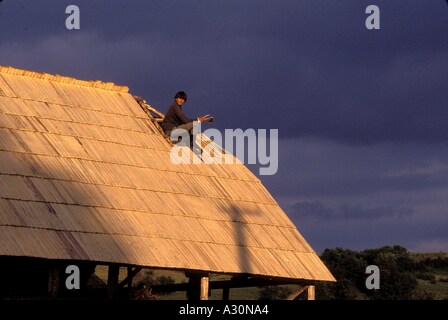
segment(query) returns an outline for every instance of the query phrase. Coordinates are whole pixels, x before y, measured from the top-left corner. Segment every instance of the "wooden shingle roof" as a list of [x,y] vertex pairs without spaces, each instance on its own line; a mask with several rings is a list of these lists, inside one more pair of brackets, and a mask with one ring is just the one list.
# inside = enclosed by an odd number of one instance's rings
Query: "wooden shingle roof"
[[293,279],[334,281],[333,276],[264,186],[243,164],[173,164],[170,160],[171,147],[126,87],[99,81],[88,81],[0,66],[0,256],[22,256],[52,259],[85,260],[160,268],[199,270],[221,273],[239,273]]

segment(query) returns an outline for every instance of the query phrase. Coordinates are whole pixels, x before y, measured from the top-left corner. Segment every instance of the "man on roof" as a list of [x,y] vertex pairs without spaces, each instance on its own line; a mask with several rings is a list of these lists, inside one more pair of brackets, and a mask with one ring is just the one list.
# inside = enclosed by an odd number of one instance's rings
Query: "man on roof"
[[[193,149],[200,148],[195,145],[193,137],[193,128],[194,122],[212,121],[213,118],[208,114],[200,117],[194,118],[190,118],[186,116],[182,109],[182,107],[187,100],[187,94],[183,91],[178,91],[174,97],[174,100],[169,107],[165,115],[161,125],[163,130],[165,134],[171,137],[172,132],[177,129],[182,129],[189,134],[190,142],[190,147]],[[182,140],[184,140],[184,136],[182,136]]]

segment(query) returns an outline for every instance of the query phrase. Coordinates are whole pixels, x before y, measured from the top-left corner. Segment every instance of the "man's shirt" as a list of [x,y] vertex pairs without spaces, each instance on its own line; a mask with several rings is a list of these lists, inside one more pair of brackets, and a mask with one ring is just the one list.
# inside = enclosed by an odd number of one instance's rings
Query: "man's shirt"
[[192,122],[196,120],[197,119],[193,119],[189,118],[183,113],[182,108],[175,100],[169,107],[162,122],[162,127],[165,133],[167,133],[171,131],[176,127],[180,125]]

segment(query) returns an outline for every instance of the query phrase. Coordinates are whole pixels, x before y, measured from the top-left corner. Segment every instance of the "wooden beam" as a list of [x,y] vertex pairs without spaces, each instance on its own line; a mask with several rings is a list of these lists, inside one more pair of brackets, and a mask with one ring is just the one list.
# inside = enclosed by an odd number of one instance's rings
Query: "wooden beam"
[[303,286],[291,293],[286,299],[287,300],[297,300],[308,288],[308,286]]
[[165,115],[163,113],[149,105],[143,98],[136,96],[134,96],[134,98],[139,104],[142,108],[148,112],[151,112],[162,118],[164,118]]
[[[313,285],[316,283],[313,281],[308,281],[285,279],[280,279],[264,278],[258,277],[256,278],[235,278],[228,280],[210,281],[209,284],[210,290],[218,289],[231,288],[256,287],[270,286],[277,285],[285,285],[294,284],[304,286]],[[151,287],[155,292],[184,291],[188,290],[189,283],[177,283],[173,284],[157,285],[152,285]]]
[[118,295],[118,290],[119,270],[119,266],[117,265],[109,265],[108,272],[108,279],[107,283],[108,293],[108,298],[112,300],[117,299]]

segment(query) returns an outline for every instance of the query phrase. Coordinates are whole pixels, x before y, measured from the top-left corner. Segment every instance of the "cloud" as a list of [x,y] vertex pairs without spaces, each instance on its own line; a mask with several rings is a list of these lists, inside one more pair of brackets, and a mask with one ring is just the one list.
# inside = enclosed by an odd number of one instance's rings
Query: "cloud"
[[[401,245],[412,251],[447,251],[448,247],[443,247],[447,242],[447,235],[448,221],[446,213],[446,205],[434,206],[433,204],[411,207],[404,204],[400,207],[387,204],[382,206],[370,207],[360,205],[346,206],[331,206],[322,200],[320,204],[311,202],[311,205],[301,206],[315,209],[316,215],[290,215],[300,232],[315,250],[320,252],[326,248],[342,247],[358,250],[380,247],[386,245]],[[354,216],[358,212],[370,216],[361,218]],[[347,212],[343,211],[347,206],[351,210]],[[339,213],[347,217],[338,216]]]
[[3,2],[0,8],[0,62],[4,65],[92,80],[110,81],[130,87],[131,93],[142,96],[153,106],[164,112],[176,91],[185,90],[190,95],[185,111],[192,116],[210,113],[215,116],[214,128],[221,129],[279,129],[279,169],[276,175],[259,177],[279,203],[288,210],[304,236],[319,248],[339,245],[349,247],[367,248],[375,245],[401,243],[412,249],[443,245],[447,228],[446,197],[448,190],[448,92],[445,87],[448,82],[448,50],[445,3],[438,1],[413,3],[403,0],[376,0],[381,10],[381,30],[367,31],[364,25],[368,1],[261,1],[257,0],[199,1],[75,1],[81,12],[81,31],[68,31],[65,27],[65,8],[73,1],[33,1],[15,0]]
[[279,165],[277,174],[273,176],[260,177],[269,188],[275,190],[283,196],[294,195],[301,198],[354,196],[370,198],[374,196],[387,193],[394,194],[397,199],[401,197],[400,194],[413,193],[433,193],[437,190],[442,190],[448,186],[448,146],[439,143],[429,144],[418,143],[408,144],[385,143],[366,146],[341,144],[336,142],[316,139],[279,139]]
[[168,97],[181,88],[190,92],[191,104],[214,114],[217,128],[273,128],[282,130],[290,137],[314,137],[350,144],[365,145],[388,142],[444,142],[448,137],[447,120],[448,93],[445,89],[448,78],[448,46],[444,15],[438,3],[409,6],[406,1],[377,1],[382,13],[383,27],[378,32],[367,31],[364,25],[366,2],[286,1],[279,3],[268,1],[212,1],[178,2],[116,1],[107,3],[81,0],[77,2],[81,12],[81,30],[69,32],[65,27],[65,8],[71,1],[5,2],[0,27],[2,63],[28,66],[58,73],[65,72],[74,77],[105,78],[130,85],[135,92],[162,109],[169,103]]
[[260,176],[261,180],[313,248],[318,251],[337,246],[359,250],[387,245],[399,244],[411,250],[429,248],[426,244],[436,240],[443,242],[448,228],[448,220],[446,200],[448,192],[448,147],[443,144],[377,144],[368,146],[340,144],[336,142],[316,139],[281,139],[279,146],[279,170],[275,176]]
[[290,208],[286,210],[290,216],[297,216],[299,220],[302,217],[312,217],[317,220],[328,219],[340,219],[344,220],[359,219],[363,219],[367,220],[396,217],[402,218],[413,213],[413,209],[405,206],[398,207],[388,206],[363,207],[359,205],[342,204],[335,208],[326,206],[320,201],[303,201],[295,204]]

